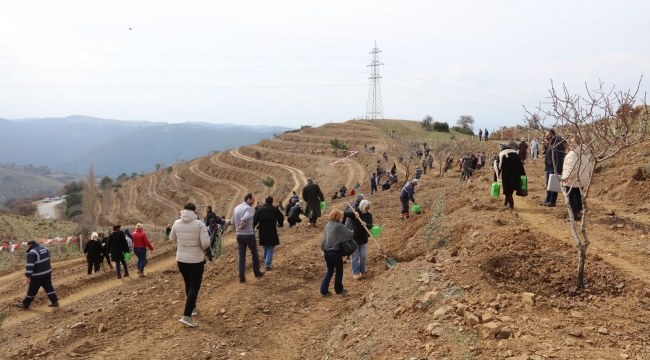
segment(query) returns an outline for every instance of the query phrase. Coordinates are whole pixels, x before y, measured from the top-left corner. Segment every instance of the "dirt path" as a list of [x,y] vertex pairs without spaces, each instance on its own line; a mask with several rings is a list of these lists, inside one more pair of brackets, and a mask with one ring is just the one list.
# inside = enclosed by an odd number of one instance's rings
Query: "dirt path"
[[107,217],[111,222],[115,224],[119,223],[121,207],[121,201],[118,196],[118,193],[112,192],[111,193],[111,201],[110,212],[108,216]]
[[138,190],[139,180],[135,180],[131,185],[129,192],[129,198],[127,204],[127,209],[139,222],[144,224],[148,221],[151,221],[147,216],[143,214],[138,210],[136,205],[136,201],[139,195]]
[[231,153],[235,151],[225,151],[219,153],[212,157],[211,158],[211,162],[216,165],[224,168],[228,168],[233,170],[234,171],[248,173],[252,175],[261,179],[264,178],[259,175],[261,173],[254,171],[237,167],[229,164],[225,162],[220,159],[220,155],[230,152]]
[[54,201],[47,203],[41,203],[38,207],[38,212],[41,217],[47,219],[56,219],[57,217],[56,210],[56,206],[62,203],[65,200],[56,200],[58,201]]
[[[292,190],[298,193],[301,188],[306,184],[306,177],[303,171],[299,169],[286,165],[278,164],[262,160],[257,160],[243,155],[236,150],[233,150],[232,154],[237,157],[244,160],[249,161],[254,161],[266,164],[272,166],[279,167],[288,170],[292,175],[293,180],[295,185]],[[289,196],[292,194],[288,194]]]
[[[227,208],[227,218],[230,218],[232,211],[242,200],[247,191],[245,187],[235,182],[223,179],[218,179],[214,178],[203,172],[195,165],[189,167],[190,171],[204,179],[218,184],[222,184],[231,187],[236,192]],[[211,162],[219,167],[218,163],[214,162],[213,160],[217,155],[210,158]]]
[[170,203],[170,201],[158,195],[156,191],[157,183],[157,178],[154,174],[150,174],[149,184],[147,188],[147,192],[149,196],[159,203],[160,203],[171,211],[171,214],[178,214],[179,210],[175,209]]

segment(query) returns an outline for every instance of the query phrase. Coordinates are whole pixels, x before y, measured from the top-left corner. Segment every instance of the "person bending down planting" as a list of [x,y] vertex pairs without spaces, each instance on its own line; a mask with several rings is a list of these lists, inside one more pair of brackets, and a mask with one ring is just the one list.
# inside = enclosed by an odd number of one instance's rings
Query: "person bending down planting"
[[185,284],[186,301],[183,316],[180,320],[181,323],[191,327],[196,327],[197,323],[191,318],[199,313],[196,303],[201,285],[205,262],[203,251],[209,247],[210,243],[206,226],[203,221],[198,220],[196,213],[196,206],[192,203],[186,203],[180,214],[180,219],[176,220],[172,228],[170,235],[170,240],[178,243],[176,257],[178,269],[182,276]]
[[244,198],[244,202],[235,208],[231,219],[231,223],[236,233],[236,237],[238,249],[238,270],[240,283],[245,282],[245,268],[246,248],[250,249],[252,257],[252,261],[253,271],[256,278],[262,277],[266,273],[260,270],[259,256],[253,226],[253,222],[254,218],[252,206],[255,202],[254,196],[249,192]]
[[320,294],[323,296],[329,296],[333,294],[329,290],[329,284],[335,272],[334,291],[340,295],[347,292],[342,283],[343,275],[343,264],[342,253],[340,244],[353,239],[353,233],[342,224],[343,214],[340,210],[334,208],[328,217],[328,222],[325,226],[321,245],[321,249],[324,253],[324,257],[327,267],[327,271],[320,286]]
[[414,179],[410,182],[407,182],[403,187],[400,194],[401,208],[400,219],[403,220],[406,218],[409,218],[409,200],[416,204],[418,204],[414,198],[414,187],[419,184],[419,179]]
[[27,282],[29,285],[27,293],[22,303],[15,303],[14,306],[19,308],[28,309],[39,291],[42,286],[50,301],[49,307],[58,307],[59,305],[57,296],[53,287],[51,279],[52,271],[50,261],[50,253],[48,249],[39,245],[33,240],[27,242],[28,249],[27,252],[26,270],[25,274]]

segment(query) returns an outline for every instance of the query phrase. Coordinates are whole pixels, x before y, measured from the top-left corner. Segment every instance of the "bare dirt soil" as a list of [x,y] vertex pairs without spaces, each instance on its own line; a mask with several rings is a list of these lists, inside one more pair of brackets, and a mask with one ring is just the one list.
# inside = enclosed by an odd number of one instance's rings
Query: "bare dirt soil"
[[[545,194],[542,161],[526,165],[530,187],[528,198],[516,198],[513,212],[502,207],[503,198],[490,197],[491,171],[478,171],[470,183],[459,183],[456,167],[440,179],[435,172],[424,176],[414,195],[425,211],[404,221],[399,221],[399,187],[370,196],[367,180],[381,154],[386,137],[382,130],[362,121],[308,128],[257,144],[175,165],[173,174],[164,169],[130,181],[116,193],[102,197],[106,220],[143,221],[150,227],[171,221],[185,201],[212,202],[219,215],[229,213],[246,192],[266,193],[260,178],[270,175],[277,180],[270,193],[280,200],[303,185],[310,175],[324,189],[328,209],[345,207],[348,199],[330,201],[327,195],[341,185],[359,181],[370,202],[375,223],[387,225],[378,241],[386,253],[401,263],[387,270],[382,256],[372,241],[368,249],[368,279],[354,280],[346,263],[343,284],[349,291],[345,296],[320,297],[319,286],[326,269],[320,248],[324,218],[315,229],[302,225],[292,229],[279,229],[281,245],[277,247],[272,270],[260,279],[253,278],[248,255],[247,283],[238,283],[236,245],[231,231],[226,234],[226,255],[207,265],[198,302],[197,328],[187,328],[178,322],[184,307],[183,281],[176,268],[174,245],[155,239],[145,278],[132,277],[118,280],[111,270],[87,276],[83,257],[54,262],[54,283],[62,307],[50,309],[42,291],[29,311],[12,310],[2,325],[0,340],[4,358],[216,359],[650,359],[650,255],[648,205],[650,180],[638,179],[640,146],[625,153],[600,171],[589,203],[592,220],[587,226],[592,244],[588,251],[585,289],[575,288],[577,255],[560,199],[555,209],[537,205]],[[26,287],[21,268],[0,273],[0,303],[6,305],[22,300]],[[334,167],[327,164],[346,155],[332,151],[317,154],[284,151],[329,148],[329,139],[336,136],[362,152]],[[441,194],[446,198],[442,232],[432,237],[427,227]],[[474,148],[491,153],[497,142],[477,143]],[[378,146],[375,154],[363,151],[363,143]]]

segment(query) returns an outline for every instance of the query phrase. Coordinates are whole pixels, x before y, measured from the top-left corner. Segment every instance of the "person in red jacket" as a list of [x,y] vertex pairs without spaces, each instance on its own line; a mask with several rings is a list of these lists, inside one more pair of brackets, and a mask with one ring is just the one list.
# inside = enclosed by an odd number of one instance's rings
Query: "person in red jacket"
[[146,260],[147,248],[153,252],[154,249],[149,240],[146,233],[142,230],[142,224],[136,224],[136,229],[132,236],[134,252],[138,259],[137,264],[139,277],[144,277],[144,269],[146,265]]

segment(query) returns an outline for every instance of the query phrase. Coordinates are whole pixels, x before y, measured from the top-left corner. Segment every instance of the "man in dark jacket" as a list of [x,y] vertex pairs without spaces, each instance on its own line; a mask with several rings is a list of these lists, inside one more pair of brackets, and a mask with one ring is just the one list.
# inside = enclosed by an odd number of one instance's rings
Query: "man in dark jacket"
[[529,145],[526,143],[525,138],[524,139],[522,136],[521,141],[518,146],[519,156],[521,160],[521,162],[525,165],[527,157],[527,152],[529,148]]
[[382,191],[390,190],[391,186],[388,179],[387,179],[382,186]]
[[[566,156],[566,144],[564,139],[560,136],[556,135],[555,131],[551,129],[545,133],[544,143],[545,141],[545,157],[546,179],[545,185],[547,186],[549,181],[549,177],[555,174],[561,175],[565,154]],[[540,205],[552,207],[556,206],[556,204],[558,193],[556,192],[547,191],[546,198]]]
[[111,260],[116,263],[116,268],[118,280],[122,278],[121,273],[120,264],[124,265],[124,277],[129,277],[128,268],[124,258],[124,253],[130,252],[128,244],[126,239],[126,235],[121,231],[121,225],[113,225],[113,233],[109,235],[109,239],[106,247],[106,251],[110,253]]
[[518,154],[509,146],[503,143],[500,147],[500,153],[495,163],[495,173],[494,180],[497,181],[500,175],[503,182],[501,188],[505,196],[504,205],[510,207],[508,208],[513,209],[514,205],[513,193],[518,190],[521,190],[521,177],[526,175],[523,164]]
[[377,188],[377,183],[376,172],[375,174],[374,172],[370,178],[371,196],[372,194],[373,196],[374,192],[378,191]]
[[416,204],[416,200],[414,198],[414,186],[418,185],[419,181],[418,179],[414,179],[410,182],[407,182],[403,187],[400,194],[401,208],[400,219],[403,220],[406,218],[409,218],[409,200]]
[[275,246],[279,245],[279,238],[277,232],[277,227],[282,227],[284,222],[284,217],[279,209],[273,206],[273,198],[268,196],[265,200],[265,204],[255,213],[254,218],[253,226],[258,228],[259,232],[259,243],[263,250],[263,257],[266,270],[271,270]]
[[288,206],[287,211],[287,221],[289,225],[288,226],[289,229],[296,225],[298,223],[303,222],[299,215],[304,215],[303,208],[302,210],[301,203],[304,201],[301,201],[293,205],[289,208]]
[[321,215],[320,203],[324,201],[324,196],[320,188],[317,184],[314,184],[312,178],[307,178],[307,185],[303,188],[302,193],[302,198],[307,202],[305,214],[309,219],[309,226],[315,226],[317,220]]
[[209,226],[210,220],[213,219],[216,221],[217,219],[217,215],[212,211],[212,207],[208,205],[207,207],[206,205],[206,214],[204,224],[205,222],[206,227]]
[[484,141],[488,141],[488,131],[486,128],[484,131]]
[[51,302],[48,307],[59,307],[58,300],[52,284],[51,277],[52,271],[50,261],[50,253],[48,249],[39,245],[33,240],[27,243],[28,248],[27,253],[26,269],[25,276],[29,285],[27,294],[22,303],[15,303],[14,306],[19,308],[28,309],[33,301],[39,290],[42,286]]

